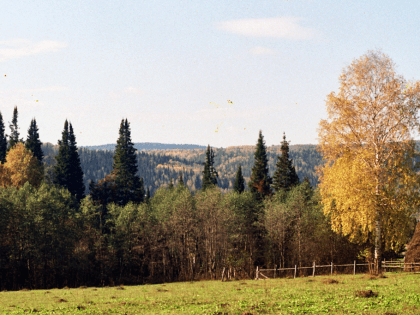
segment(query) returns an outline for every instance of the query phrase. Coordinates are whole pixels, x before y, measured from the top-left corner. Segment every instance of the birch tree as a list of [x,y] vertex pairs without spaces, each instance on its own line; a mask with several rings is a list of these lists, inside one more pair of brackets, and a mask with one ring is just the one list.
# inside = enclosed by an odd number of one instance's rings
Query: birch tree
[[370,240],[374,245],[375,272],[379,271],[383,246],[391,248],[406,241],[406,228],[410,215],[419,204],[418,194],[419,181],[413,164],[415,155],[413,137],[420,125],[417,117],[420,104],[420,82],[411,82],[396,74],[394,62],[386,55],[379,51],[370,51],[354,61],[341,73],[339,92],[328,94],[326,104],[328,119],[320,121],[319,135],[320,149],[327,163],[321,170],[320,187],[325,213],[331,215],[333,229],[356,239]]

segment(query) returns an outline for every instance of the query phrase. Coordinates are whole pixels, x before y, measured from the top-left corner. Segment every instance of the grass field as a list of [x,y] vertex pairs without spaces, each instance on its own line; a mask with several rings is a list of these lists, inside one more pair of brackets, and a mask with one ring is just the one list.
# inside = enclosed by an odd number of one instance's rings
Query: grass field
[[38,290],[28,291],[0,292],[0,314],[26,314],[30,313],[45,314],[245,314],[389,314],[420,314],[420,273],[386,273],[384,278],[361,275],[346,275],[322,276],[290,279],[231,281],[227,282],[207,281],[116,287]]

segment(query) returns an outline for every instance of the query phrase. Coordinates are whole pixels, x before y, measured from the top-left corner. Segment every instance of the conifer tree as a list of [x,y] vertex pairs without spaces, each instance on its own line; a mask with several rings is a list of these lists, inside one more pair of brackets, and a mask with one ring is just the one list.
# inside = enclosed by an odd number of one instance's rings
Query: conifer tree
[[9,143],[8,150],[10,150],[15,144],[19,142],[23,142],[22,139],[19,139],[19,134],[18,129],[19,129],[17,124],[18,120],[18,113],[16,105],[13,112],[13,116],[12,121],[9,125],[10,129],[11,129],[11,133],[9,137]]
[[218,174],[217,172],[214,168],[214,153],[210,146],[209,144],[206,153],[206,160],[204,164],[202,188],[203,191],[210,187],[215,186],[217,186],[217,182]]
[[143,179],[137,175],[138,170],[136,154],[135,153],[136,149],[131,141],[131,133],[128,121],[123,119],[120,125],[119,136],[115,150],[113,168],[112,172],[115,176],[115,182],[117,187],[118,197],[118,204],[124,205],[131,201],[135,203],[141,203],[144,199],[144,193]]
[[64,126],[62,134],[62,139],[58,141],[59,148],[57,157],[55,155],[56,163],[54,170],[54,176],[53,183],[68,189],[70,185],[69,180],[70,182],[70,175],[69,177],[71,167],[70,166],[69,138],[69,131],[68,122],[66,119]]
[[259,202],[267,196],[271,195],[271,191],[270,187],[271,183],[271,179],[269,175],[268,164],[268,160],[266,150],[266,148],[261,130],[260,131],[255,153],[254,155],[255,161],[254,165],[252,169],[250,181],[248,185],[250,190],[254,195]]
[[54,169],[54,183],[68,189],[70,193],[76,197],[77,201],[79,201],[84,197],[85,187],[83,181],[83,172],[81,168],[80,159],[77,150],[76,142],[72,126],[66,119],[64,126],[64,129],[62,133],[62,139],[58,141],[59,146],[59,150],[58,154],[55,158],[57,162]]
[[31,150],[35,158],[36,157],[40,163],[43,159],[42,143],[39,139],[38,129],[35,118],[31,120],[31,122],[30,126],[28,130],[28,135],[25,144],[26,149]]
[[0,111],[0,163],[5,163],[6,159],[7,147],[7,137],[5,134],[5,128],[2,115]]
[[237,192],[240,193],[244,192],[245,188],[245,181],[242,172],[241,165],[239,165],[236,175],[236,176],[233,189]]
[[75,195],[77,200],[79,201],[85,197],[85,186],[83,180],[83,175],[84,177],[83,171],[81,167],[81,164],[77,146],[72,124],[70,122],[69,127],[69,147],[70,169],[70,184],[69,191],[74,195]]
[[299,179],[296,172],[294,165],[293,167],[292,159],[289,158],[289,146],[284,133],[283,137],[283,141],[281,147],[281,156],[277,156],[278,160],[276,164],[276,170],[273,177],[273,188],[275,192],[276,192],[282,189],[288,191],[294,186],[299,185]]

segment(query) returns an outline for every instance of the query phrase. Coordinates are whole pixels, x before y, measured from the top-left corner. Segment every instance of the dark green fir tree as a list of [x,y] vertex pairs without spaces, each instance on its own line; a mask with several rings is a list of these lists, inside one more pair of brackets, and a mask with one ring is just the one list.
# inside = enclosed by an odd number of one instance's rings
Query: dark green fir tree
[[42,144],[39,138],[38,128],[36,122],[35,118],[31,120],[30,128],[29,126],[27,139],[25,143],[25,147],[29,150],[31,150],[33,154],[38,160],[40,162],[42,162],[43,158]]
[[54,170],[54,178],[53,182],[58,185],[68,189],[70,193],[76,197],[77,201],[80,201],[84,196],[85,187],[83,181],[83,172],[81,168],[80,159],[77,150],[76,142],[72,126],[66,119],[62,135],[62,139],[58,141],[59,148],[58,155],[55,157],[56,163]]
[[273,177],[273,188],[276,193],[281,190],[288,191],[294,186],[299,185],[299,179],[292,161],[289,157],[289,146],[284,133],[281,149],[281,156],[277,156],[278,160],[276,164],[276,170]]
[[204,164],[203,177],[202,186],[202,190],[204,191],[208,188],[215,186],[217,186],[218,180],[217,181],[218,175],[218,174],[214,167],[214,152],[211,148],[209,144],[206,153],[206,160]]
[[69,125],[69,146],[70,168],[70,182],[69,180],[70,185],[69,190],[72,194],[76,196],[76,199],[79,201],[85,197],[85,187],[83,179],[84,175],[81,165],[80,157],[78,151],[76,140],[71,122]]
[[268,162],[265,143],[263,139],[262,133],[260,130],[254,157],[255,161],[252,169],[250,181],[248,185],[250,190],[255,196],[256,200],[260,201],[271,194],[271,189],[270,187],[271,183],[271,179],[269,175]]
[[12,121],[9,125],[9,127],[11,131],[9,138],[9,143],[8,150],[10,150],[13,146],[19,142],[23,142],[23,140],[21,139],[19,139],[18,122],[18,113],[16,105],[14,108]]
[[7,137],[5,134],[5,127],[3,119],[1,112],[0,113],[0,161],[1,163],[5,163],[6,159],[7,147]]
[[241,165],[239,165],[236,175],[236,176],[233,189],[236,192],[240,193],[244,192],[245,188],[245,181],[242,172]]
[[69,138],[69,134],[68,121],[66,120],[65,122],[61,140],[58,140],[59,149],[58,153],[55,157],[56,161],[56,164],[54,168],[54,176],[53,183],[68,189],[69,185],[70,175],[69,177],[71,167],[70,166]]
[[131,141],[131,133],[128,121],[123,119],[120,125],[119,136],[115,150],[113,168],[112,172],[115,177],[115,182],[117,189],[118,198],[117,203],[120,205],[125,205],[130,201],[137,203],[143,202],[145,192],[144,190],[143,179],[137,175],[138,170],[137,161],[134,145]]

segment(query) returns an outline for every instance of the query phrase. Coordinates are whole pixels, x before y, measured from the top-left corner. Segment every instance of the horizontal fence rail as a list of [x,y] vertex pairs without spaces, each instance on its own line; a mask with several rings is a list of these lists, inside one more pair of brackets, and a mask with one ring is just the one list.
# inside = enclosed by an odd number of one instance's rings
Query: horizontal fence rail
[[[256,275],[255,279],[257,280],[261,277],[265,279],[271,279],[266,275],[268,271],[269,272],[273,272],[274,276],[273,278],[282,271],[294,271],[293,277],[296,278],[298,270],[312,269],[312,276],[315,276],[317,268],[330,268],[330,274],[332,275],[335,267],[353,267],[353,275],[356,275],[356,266],[367,266],[371,265],[371,267],[375,264],[371,263],[361,263],[357,264],[355,260],[353,264],[343,264],[337,265],[332,263],[328,265],[318,265],[314,262],[312,266],[299,267],[296,265],[290,268],[277,268],[276,265],[274,269],[261,269],[260,270],[258,266],[256,270]],[[382,261],[382,267],[386,273],[387,268],[397,268],[410,271],[420,270],[420,263],[405,263],[402,261]]]

